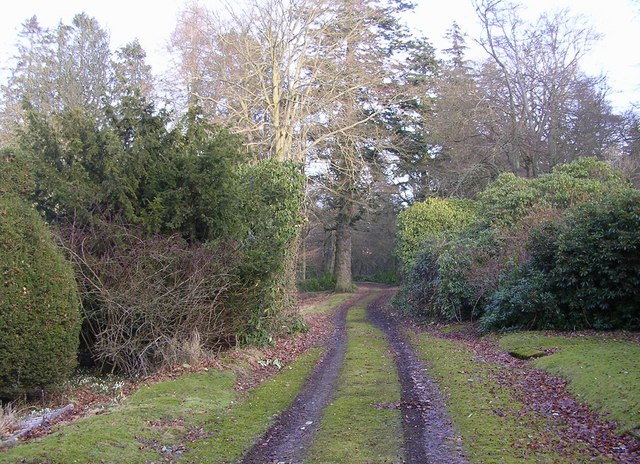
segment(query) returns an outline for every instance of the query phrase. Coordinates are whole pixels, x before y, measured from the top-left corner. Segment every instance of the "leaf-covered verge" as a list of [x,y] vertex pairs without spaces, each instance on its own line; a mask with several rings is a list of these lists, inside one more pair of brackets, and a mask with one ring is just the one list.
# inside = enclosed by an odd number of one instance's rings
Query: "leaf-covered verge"
[[403,454],[402,422],[399,410],[394,407],[400,400],[400,386],[394,362],[388,351],[388,344],[383,333],[366,320],[366,305],[373,300],[369,298],[350,309],[347,318],[347,332],[348,342],[344,365],[335,394],[335,399],[326,409],[317,435],[305,458],[305,462],[310,464],[325,463],[392,463],[401,461]]
[[512,367],[484,361],[463,344],[424,333],[412,335],[412,341],[418,353],[428,365],[430,373],[438,383],[457,431],[462,436],[466,455],[471,462],[479,464],[492,463],[561,463],[592,462],[609,463],[614,461],[593,454],[584,443],[560,440],[560,427],[554,420],[553,416],[545,416],[529,409],[517,398],[518,386],[499,381],[499,374]]
[[[581,158],[569,164],[556,166],[552,173],[532,179],[519,178],[512,174],[503,174],[483,191],[475,202],[478,219],[464,227],[455,226],[434,214],[415,228],[425,233],[414,261],[404,261],[411,266],[397,303],[417,318],[447,321],[460,321],[480,318],[481,330],[554,329],[566,330],[589,329],[640,329],[640,300],[636,289],[640,281],[640,192],[625,181],[621,174],[608,165],[593,158]],[[417,208],[434,208],[427,203],[409,207],[406,214]],[[439,227],[446,231],[434,237],[430,231]]]
[[618,423],[620,433],[640,429],[640,346],[637,342],[625,341],[623,336],[610,335],[604,336],[565,336],[531,332],[522,332],[507,335],[499,339],[500,347],[510,352],[541,352],[546,355],[533,360],[533,364],[537,367],[568,380],[568,389],[579,399],[586,402],[610,419]]

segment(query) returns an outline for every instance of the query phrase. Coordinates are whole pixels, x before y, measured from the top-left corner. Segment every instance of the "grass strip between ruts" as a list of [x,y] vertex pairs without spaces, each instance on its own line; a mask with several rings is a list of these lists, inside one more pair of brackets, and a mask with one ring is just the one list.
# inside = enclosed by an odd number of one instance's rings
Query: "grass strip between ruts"
[[616,339],[612,336],[582,337],[547,336],[541,333],[529,332],[521,332],[502,337],[499,342],[501,347],[508,351],[543,351],[550,348],[556,348],[556,352],[533,361],[535,366],[568,380],[568,390],[576,396],[618,423],[620,433],[640,428],[640,345],[631,342]]
[[401,390],[394,361],[388,350],[388,345],[383,333],[366,321],[366,305],[378,294],[374,294],[372,298],[368,298],[349,310],[347,318],[347,331],[348,341],[345,361],[334,398],[331,404],[327,406],[320,424],[320,429],[304,460],[305,464],[332,463],[348,463],[353,464],[402,462],[403,452],[402,422],[400,412],[393,407],[400,401]]
[[354,293],[336,293],[328,296],[327,298],[316,304],[304,307],[301,310],[301,314],[305,315],[316,314],[320,314],[327,313],[334,309],[350,298],[356,295]]
[[551,420],[523,409],[523,405],[515,400],[513,391],[491,379],[491,371],[502,366],[477,361],[467,348],[457,343],[427,334],[412,334],[412,341],[418,353],[429,367],[428,373],[437,381],[457,431],[462,436],[467,458],[474,464],[492,464],[559,463],[574,464],[580,462],[610,463],[605,458],[593,460],[577,443],[574,449],[566,449],[562,456],[551,450],[538,446],[540,442],[554,443],[557,432]]

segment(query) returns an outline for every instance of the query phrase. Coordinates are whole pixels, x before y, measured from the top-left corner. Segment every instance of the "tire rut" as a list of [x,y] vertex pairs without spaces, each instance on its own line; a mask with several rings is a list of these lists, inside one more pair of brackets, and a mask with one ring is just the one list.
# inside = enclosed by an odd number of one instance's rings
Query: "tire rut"
[[394,295],[395,290],[389,289],[383,291],[379,297],[368,306],[368,316],[371,323],[383,331],[389,340],[390,348],[395,358],[402,389],[400,408],[402,415],[406,457],[406,463],[427,464],[467,464],[463,451],[460,437],[456,435],[450,418],[445,409],[444,400],[433,380],[427,375],[425,365],[418,357],[402,332],[396,319],[384,309]]
[[347,342],[346,329],[346,314],[351,307],[370,295],[370,290],[365,288],[364,292],[360,293],[341,304],[337,311],[334,334],[328,343],[327,350],[324,356],[307,379],[301,391],[288,409],[277,417],[276,421],[251,449],[247,453],[239,463],[245,464],[301,464],[303,455],[319,427],[320,420],[325,407],[331,401],[343,363],[346,351]]

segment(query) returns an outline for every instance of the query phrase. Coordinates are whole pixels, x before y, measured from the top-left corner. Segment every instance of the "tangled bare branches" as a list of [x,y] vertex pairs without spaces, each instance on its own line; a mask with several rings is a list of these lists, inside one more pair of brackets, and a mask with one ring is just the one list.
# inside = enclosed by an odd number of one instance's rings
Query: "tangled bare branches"
[[80,288],[82,293],[85,322],[83,333],[84,341],[97,364],[130,374],[147,374],[163,366],[196,361],[203,349],[229,344],[233,339],[236,327],[225,306],[225,295],[233,285],[233,280],[228,272],[233,260],[232,254],[222,244],[215,247],[188,244],[177,236],[143,238],[128,228],[102,223],[100,227],[84,228],[70,225],[60,231],[61,241],[75,265]]

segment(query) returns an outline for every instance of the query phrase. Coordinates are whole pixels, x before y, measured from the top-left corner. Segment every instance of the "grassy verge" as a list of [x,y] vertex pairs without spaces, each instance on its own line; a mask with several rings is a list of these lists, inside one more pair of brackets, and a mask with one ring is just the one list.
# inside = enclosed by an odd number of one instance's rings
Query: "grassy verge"
[[512,391],[490,379],[491,370],[501,367],[475,361],[472,353],[462,345],[425,334],[413,335],[413,341],[418,353],[430,366],[429,374],[436,380],[446,399],[448,409],[457,431],[462,436],[467,455],[471,462],[480,464],[491,463],[555,463],[604,462],[608,461],[592,461],[590,456],[582,454],[577,448],[572,454],[560,456],[535,445],[542,442],[553,442],[554,433],[553,424],[543,417],[524,412],[521,404],[515,399]]
[[[233,388],[235,379],[231,372],[212,371],[206,373],[186,375],[178,380],[142,387],[119,406],[103,414],[81,419],[65,426],[56,433],[41,440],[17,447],[0,455],[0,462],[50,462],[54,463],[97,462],[120,462],[143,463],[159,458],[159,453],[139,440],[158,440],[163,431],[151,426],[151,421],[161,421],[180,417],[193,426],[203,425],[208,415],[221,412],[232,402],[235,396]],[[176,441],[178,429],[171,429],[170,436],[162,438],[168,443]]]
[[397,409],[384,408],[384,405],[399,402],[400,398],[400,387],[393,359],[389,355],[384,334],[367,322],[365,310],[367,301],[363,302],[349,311],[347,322],[348,343],[345,361],[334,400],[325,411],[318,434],[305,459],[305,463],[311,464],[324,463],[385,463],[402,462],[402,448],[403,442],[401,416]]
[[502,348],[511,352],[540,352],[553,347],[558,350],[552,354],[535,360],[534,365],[551,373],[565,378],[569,381],[568,388],[571,392],[618,423],[620,432],[627,431],[640,428],[640,345],[604,337],[573,337],[551,336],[533,332],[524,332],[507,335],[501,338],[499,342]]
[[19,446],[5,453],[0,453],[0,462],[42,463],[82,463],[89,462],[112,463],[140,463],[155,462],[168,458],[162,451],[188,448],[180,462],[197,462],[218,463],[231,462],[238,458],[270,424],[273,416],[283,410],[295,396],[320,356],[320,350],[313,350],[285,368],[281,373],[252,391],[244,398],[238,398],[234,388],[236,375],[229,371],[213,371],[186,375],[176,380],[143,387],[124,401],[122,405],[103,414],[81,419],[36,442]]
[[321,302],[313,305],[307,306],[302,308],[301,313],[302,315],[327,313],[349,299],[355,295],[352,293],[337,293],[331,295],[327,298]]
[[285,410],[293,400],[300,390],[304,382],[315,366],[321,354],[321,350],[315,349],[302,356],[289,367],[285,367],[281,373],[249,393],[248,398],[237,406],[211,419],[208,427],[216,433],[210,438],[199,441],[192,446],[192,452],[183,459],[187,462],[210,463],[225,463],[234,462],[239,459],[268,428],[271,424],[275,416]]

